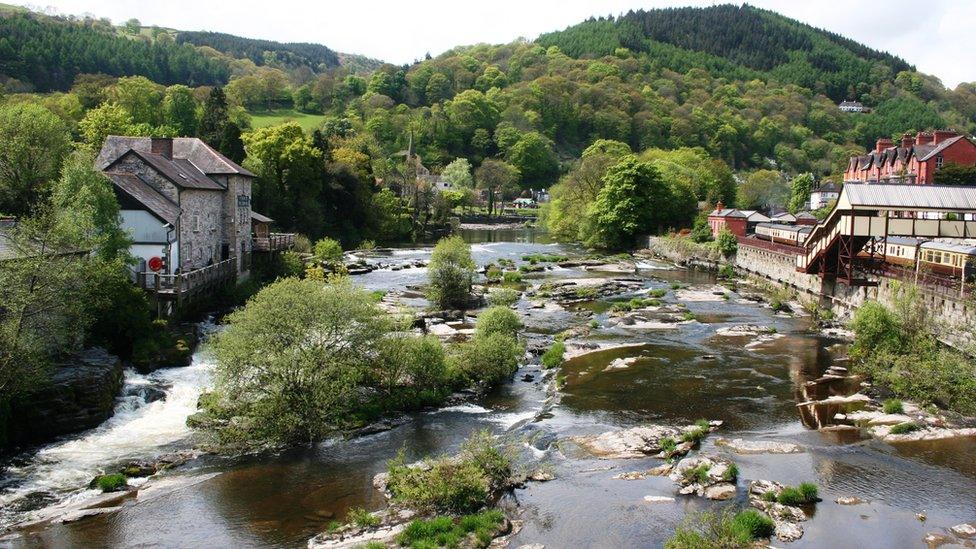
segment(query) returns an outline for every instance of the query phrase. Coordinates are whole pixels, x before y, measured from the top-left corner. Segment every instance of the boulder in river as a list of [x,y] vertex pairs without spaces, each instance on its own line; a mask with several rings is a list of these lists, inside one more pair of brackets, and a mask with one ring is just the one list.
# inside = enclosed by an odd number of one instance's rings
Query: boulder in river
[[[700,432],[702,428],[697,425],[678,427],[658,425],[647,425],[618,430],[605,432],[595,436],[574,437],[573,440],[591,453],[603,459],[621,459],[647,457],[665,452],[666,440],[670,439],[671,443],[678,443],[689,436]],[[718,421],[709,422],[708,433],[720,427],[722,422]]]
[[724,458],[717,456],[698,455],[698,456],[686,458],[677,463],[669,475],[670,479],[680,486],[679,494],[696,494],[710,499],[719,500],[731,499],[736,494],[736,487],[735,482],[738,470],[732,462]]
[[724,446],[739,454],[781,454],[798,453],[804,451],[801,447],[792,443],[761,440],[746,440],[739,438],[731,440],[720,438],[716,440],[716,445]]
[[963,523],[952,527],[950,529],[954,535],[961,538],[968,539],[976,537],[976,526],[967,523]]

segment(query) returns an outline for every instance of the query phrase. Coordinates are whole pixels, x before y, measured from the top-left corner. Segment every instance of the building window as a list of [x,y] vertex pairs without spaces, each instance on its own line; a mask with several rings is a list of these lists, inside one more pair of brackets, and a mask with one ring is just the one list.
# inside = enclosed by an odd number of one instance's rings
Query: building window
[[936,161],[935,163],[936,169],[940,169],[943,167],[944,163],[944,159],[942,155],[941,154],[936,156]]
[[198,215],[194,215],[192,219],[193,220],[192,224],[194,233],[195,232],[199,232],[200,230],[200,216]]

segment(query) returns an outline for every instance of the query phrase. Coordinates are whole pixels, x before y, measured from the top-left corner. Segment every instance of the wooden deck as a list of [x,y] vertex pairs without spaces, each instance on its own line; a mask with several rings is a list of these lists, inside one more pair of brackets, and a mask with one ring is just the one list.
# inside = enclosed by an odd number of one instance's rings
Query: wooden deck
[[137,285],[149,292],[157,306],[157,311],[160,316],[164,316],[175,307],[177,309],[188,305],[202,298],[211,296],[216,290],[225,285],[237,281],[237,258],[231,258],[199,269],[179,274],[164,274],[153,272],[145,272],[137,273]]
[[253,241],[253,250],[256,252],[269,252],[280,251],[290,249],[294,246],[294,242],[295,234],[291,233],[272,233],[265,237],[255,237]]

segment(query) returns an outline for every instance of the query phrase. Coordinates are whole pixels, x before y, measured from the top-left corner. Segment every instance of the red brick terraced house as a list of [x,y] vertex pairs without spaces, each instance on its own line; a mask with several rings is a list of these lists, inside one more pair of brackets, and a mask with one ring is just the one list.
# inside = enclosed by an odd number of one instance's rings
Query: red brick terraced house
[[919,132],[914,138],[909,134],[905,134],[898,145],[887,138],[881,138],[877,140],[875,149],[865,155],[851,157],[844,175],[844,182],[926,184],[934,184],[936,171],[946,164],[952,163],[968,167],[976,165],[976,143],[966,136],[951,130],[938,130],[931,132]]

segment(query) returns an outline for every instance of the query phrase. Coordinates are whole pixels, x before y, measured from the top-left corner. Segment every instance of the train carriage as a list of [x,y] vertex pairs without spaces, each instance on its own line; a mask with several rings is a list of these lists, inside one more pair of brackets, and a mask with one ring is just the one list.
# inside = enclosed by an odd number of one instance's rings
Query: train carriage
[[951,276],[955,278],[964,278],[968,281],[973,279],[976,274],[976,247],[968,244],[959,244],[940,242],[925,242],[919,245],[918,256],[919,268],[930,271]]
[[797,246],[802,246],[812,230],[812,226],[805,226],[789,225],[774,223],[760,223],[756,225],[755,236],[761,239],[768,240],[775,243]]

